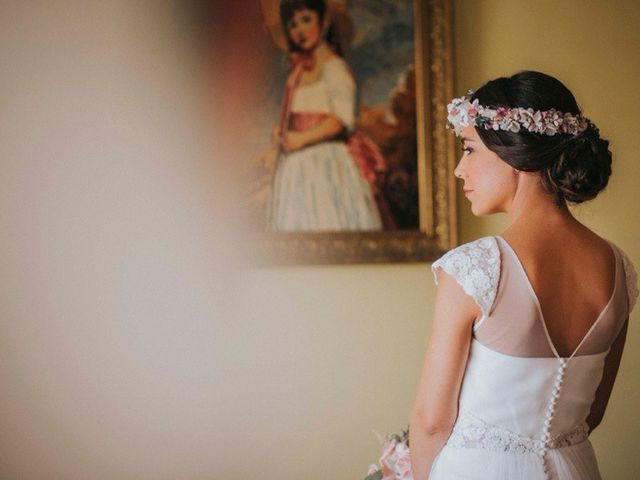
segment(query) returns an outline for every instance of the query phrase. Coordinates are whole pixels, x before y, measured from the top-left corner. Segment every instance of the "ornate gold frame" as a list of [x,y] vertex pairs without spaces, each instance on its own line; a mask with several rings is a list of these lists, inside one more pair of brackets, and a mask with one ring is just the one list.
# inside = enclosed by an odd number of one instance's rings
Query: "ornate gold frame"
[[453,67],[452,0],[414,0],[416,43],[416,82],[417,120],[420,226],[419,230],[345,233],[341,232],[318,233],[266,232],[258,234],[251,255],[257,262],[271,264],[344,264],[430,261],[458,243],[455,179],[452,173],[455,166],[455,138],[446,128],[446,105],[453,96]]

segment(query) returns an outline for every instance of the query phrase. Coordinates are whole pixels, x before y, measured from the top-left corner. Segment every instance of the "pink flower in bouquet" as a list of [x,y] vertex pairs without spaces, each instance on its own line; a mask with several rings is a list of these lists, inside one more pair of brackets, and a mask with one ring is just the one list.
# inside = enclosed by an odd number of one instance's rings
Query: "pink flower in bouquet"
[[396,450],[397,457],[397,461],[395,465],[396,475],[396,480],[413,480],[412,473],[411,461],[410,456],[410,452],[409,448],[405,445],[401,443],[397,445]]
[[[401,435],[388,435],[384,437],[381,457],[379,460],[379,467],[373,464],[369,466],[368,474],[365,480],[413,480],[410,456],[410,451],[408,445],[408,440],[409,434],[408,429],[402,431]],[[378,434],[381,441],[382,437]]]
[[382,480],[412,480],[412,474],[409,449],[405,443],[397,441],[393,438],[386,442],[383,448],[383,454],[380,460],[383,475]]
[[389,438],[384,442],[381,456],[379,460],[381,463],[386,459],[392,455],[394,454],[397,443],[397,440],[394,438]]
[[394,480],[395,478],[394,468],[395,460],[395,450],[397,441],[393,438],[384,442],[382,455],[379,460],[382,470],[383,476],[382,480]]

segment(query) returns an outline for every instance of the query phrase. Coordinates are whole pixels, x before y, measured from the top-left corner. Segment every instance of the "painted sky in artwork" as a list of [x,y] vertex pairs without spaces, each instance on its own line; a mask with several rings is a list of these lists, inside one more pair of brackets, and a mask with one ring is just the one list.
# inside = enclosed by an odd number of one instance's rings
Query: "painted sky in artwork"
[[356,34],[351,46],[345,55],[345,59],[352,69],[359,88],[360,104],[371,105],[384,103],[406,67],[414,62],[414,35],[413,0],[348,0],[347,4],[356,29]]

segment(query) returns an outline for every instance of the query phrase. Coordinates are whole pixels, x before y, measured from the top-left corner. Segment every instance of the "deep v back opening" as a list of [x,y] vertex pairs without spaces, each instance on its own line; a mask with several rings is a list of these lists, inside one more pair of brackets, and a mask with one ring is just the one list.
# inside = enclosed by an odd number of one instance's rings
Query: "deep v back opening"
[[553,353],[558,358],[573,358],[593,331],[600,320],[608,310],[613,302],[617,290],[618,264],[618,254],[615,247],[611,243],[606,241],[613,252],[614,258],[614,285],[609,300],[597,316],[595,320],[572,352],[569,357],[564,357],[560,356],[553,341],[550,336],[538,296],[535,291],[528,275],[518,255],[508,242],[502,236],[496,236],[497,241],[505,246],[507,251],[511,254],[518,266],[531,294],[532,299],[537,307],[539,318],[549,346]]

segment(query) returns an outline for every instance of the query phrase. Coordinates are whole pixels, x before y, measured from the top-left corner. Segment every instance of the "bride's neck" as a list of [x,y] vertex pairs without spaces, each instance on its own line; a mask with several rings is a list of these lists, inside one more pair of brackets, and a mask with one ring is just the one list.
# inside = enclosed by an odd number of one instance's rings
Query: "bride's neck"
[[516,225],[526,224],[530,226],[534,225],[540,228],[573,224],[577,222],[564,202],[557,204],[553,195],[545,191],[540,184],[540,180],[537,174],[529,174],[521,172],[522,179],[511,202],[510,208],[506,212],[509,218],[510,228]]

